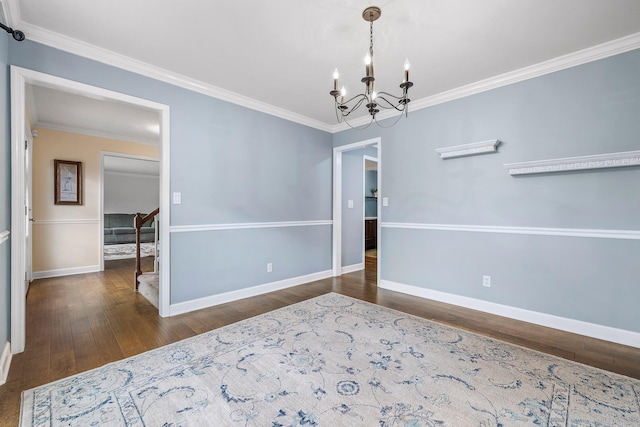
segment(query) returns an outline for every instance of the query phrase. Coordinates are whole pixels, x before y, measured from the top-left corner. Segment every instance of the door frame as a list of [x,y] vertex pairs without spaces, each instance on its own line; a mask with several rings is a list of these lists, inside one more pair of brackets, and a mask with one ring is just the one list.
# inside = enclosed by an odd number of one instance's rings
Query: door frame
[[[378,210],[377,233],[377,245],[380,249],[381,232],[380,234],[382,213],[381,207],[382,193],[381,177],[382,175],[382,142],[381,137],[377,137],[333,148],[333,229],[332,268],[334,278],[342,274],[342,182],[342,156],[344,152],[358,149],[377,144],[378,174]],[[380,280],[381,251],[378,251],[377,276],[377,283],[379,286]]]
[[160,209],[161,214],[160,229],[160,237],[165,249],[160,253],[159,315],[164,317],[169,315],[170,295],[170,241],[169,237],[170,207],[169,185],[170,181],[170,109],[167,105],[58,77],[12,65],[10,69],[11,97],[11,214],[11,353],[16,354],[24,351],[26,340],[26,295],[25,276],[26,270],[25,217],[24,212],[25,200],[24,153],[26,84],[39,85],[87,96],[130,104],[157,111],[160,118]]

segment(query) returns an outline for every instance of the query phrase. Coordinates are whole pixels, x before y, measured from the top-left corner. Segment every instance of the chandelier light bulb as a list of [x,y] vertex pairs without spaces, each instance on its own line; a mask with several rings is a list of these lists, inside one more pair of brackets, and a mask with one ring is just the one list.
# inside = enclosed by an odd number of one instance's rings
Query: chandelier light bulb
[[365,57],[364,61],[367,66],[371,64],[372,60],[371,55],[368,53]]
[[404,64],[404,82],[408,82],[409,80],[409,74],[410,64],[408,58],[406,58]]
[[339,73],[337,68],[336,68],[333,73],[334,85],[334,90],[337,91],[338,89],[338,83]]
[[341,92],[341,104],[344,104],[346,94],[346,90],[344,86],[341,89],[340,94]]
[[371,95],[371,97],[372,101],[376,99],[377,95],[375,91],[373,91]]

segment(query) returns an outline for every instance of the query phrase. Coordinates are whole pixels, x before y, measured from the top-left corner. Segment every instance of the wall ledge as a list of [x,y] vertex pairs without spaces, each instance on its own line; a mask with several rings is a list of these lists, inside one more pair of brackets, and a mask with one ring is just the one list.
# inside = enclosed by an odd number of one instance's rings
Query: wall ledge
[[438,148],[434,150],[439,153],[442,159],[460,157],[497,152],[497,147],[500,143],[499,139],[490,140],[467,144]]
[[563,172],[568,172],[582,170],[612,168],[634,166],[640,165],[640,150],[633,151],[612,153],[573,157],[561,158],[535,161],[503,164],[508,170],[509,174],[513,176],[518,175]]
[[496,315],[582,335],[602,340],[640,348],[640,332],[635,332],[553,315],[495,303],[477,299],[399,283],[387,280],[380,280],[380,287],[386,289],[411,295],[455,305]]

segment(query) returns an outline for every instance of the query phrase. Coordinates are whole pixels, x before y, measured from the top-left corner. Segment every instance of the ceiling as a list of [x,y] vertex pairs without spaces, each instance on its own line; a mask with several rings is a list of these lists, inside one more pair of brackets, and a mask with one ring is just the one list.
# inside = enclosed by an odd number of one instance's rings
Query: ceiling
[[[188,87],[198,88],[258,109],[269,110],[317,127],[330,129],[337,124],[331,96],[333,68],[340,69],[341,81],[351,95],[361,91],[360,79],[364,73],[363,59],[368,49],[369,24],[360,17],[365,6],[374,4],[382,9],[382,16],[374,25],[374,58],[377,89],[398,93],[405,57],[411,61],[411,80],[415,83],[409,94],[414,103],[455,89],[620,38],[640,34],[640,1],[636,0],[378,0],[296,0],[246,1],[230,0],[179,2],[172,0],[111,0],[107,2],[76,0],[5,0],[11,25],[25,32],[28,39],[98,58],[110,58],[130,69],[142,70]],[[54,121],[41,105],[36,92],[38,116]]]
[[158,112],[111,100],[94,98],[47,87],[28,84],[26,88],[26,101],[33,128],[46,128],[142,143],[158,145],[160,125]]

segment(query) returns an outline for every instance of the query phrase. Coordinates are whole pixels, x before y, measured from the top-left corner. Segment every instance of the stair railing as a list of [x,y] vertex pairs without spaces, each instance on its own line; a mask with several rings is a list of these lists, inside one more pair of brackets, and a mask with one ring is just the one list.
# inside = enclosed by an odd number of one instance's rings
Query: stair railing
[[[141,250],[140,246],[141,242],[141,231],[142,225],[150,220],[159,214],[159,208],[154,210],[154,211],[143,217],[141,213],[136,213],[134,220],[134,226],[136,230],[136,259],[135,282],[135,290],[137,291],[139,286],[138,277],[142,274],[141,269]],[[156,251],[157,253],[157,246]]]

